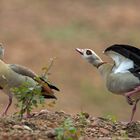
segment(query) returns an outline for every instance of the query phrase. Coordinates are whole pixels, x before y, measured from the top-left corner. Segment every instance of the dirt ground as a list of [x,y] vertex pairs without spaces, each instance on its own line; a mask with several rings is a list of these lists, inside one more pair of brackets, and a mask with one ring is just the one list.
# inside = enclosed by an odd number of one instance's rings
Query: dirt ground
[[[140,137],[140,122],[136,121],[129,125],[121,120],[129,120],[132,107],[128,105],[123,97],[112,94],[106,90],[104,83],[97,70],[88,64],[76,53],[75,48],[91,48],[105,61],[113,62],[107,57],[102,54],[104,49],[113,44],[129,44],[140,48],[140,30],[139,32],[140,24],[140,6],[140,1],[136,0],[118,1],[109,0],[105,1],[101,0],[61,0],[57,1],[53,0],[0,0],[0,41],[5,45],[5,55],[4,59],[6,63],[10,63],[19,64],[28,67],[38,74],[42,73],[42,67],[47,66],[50,59],[56,57],[55,62],[51,70],[50,80],[60,88],[60,93],[55,93],[58,99],[52,112],[43,111],[45,112],[36,113],[33,118],[20,120],[15,116],[11,116],[4,118],[0,118],[0,139],[14,140],[31,140],[56,139],[55,128],[61,128],[66,118],[70,118],[74,121],[74,125],[77,129],[78,137],[86,140],[106,137],[116,139],[121,137],[125,139],[130,138],[136,138]],[[8,100],[7,96],[0,91],[0,110],[3,110]],[[75,113],[84,111],[92,115],[83,120]],[[9,115],[15,112],[17,108],[15,108],[15,101],[9,111]],[[138,107],[138,109],[133,120],[140,120],[140,112]],[[111,117],[107,118],[99,118],[97,117],[107,115],[114,115],[120,122]],[[33,111],[40,111],[39,107]],[[63,109],[66,113],[59,111]],[[46,102],[45,108],[48,106]]]
[[[0,139],[13,140],[56,140],[62,140],[62,138],[59,139],[58,136],[59,133],[56,134],[56,129],[64,128],[66,126],[62,126],[62,125],[66,119],[71,119],[73,122],[73,127],[76,128],[74,135],[76,134],[78,136],[74,136],[69,140],[79,140],[77,139],[83,140],[87,140],[100,139],[98,138],[105,139],[109,139],[107,138],[114,139],[120,139],[139,138],[140,136],[140,122],[133,122],[129,124],[130,123],[124,122],[119,122],[110,118],[96,118],[86,113],[83,113],[84,119],[83,117],[82,119],[80,114],[73,115],[67,114],[63,111],[59,112],[50,112],[46,110],[43,110],[38,113],[36,112],[32,118],[28,118],[20,120],[19,119],[19,118],[15,115],[3,118],[0,118]],[[66,138],[63,140],[68,140],[70,139]]]
[[[0,41],[5,45],[5,54],[4,59],[6,63],[16,63],[28,67],[38,74],[42,73],[42,67],[47,66],[50,59],[56,57],[55,62],[50,72],[49,80],[51,81],[59,87],[61,91],[57,95],[57,104],[54,109],[57,110],[63,110],[71,114],[75,114],[81,111],[89,112],[95,116],[102,116],[108,114],[113,114],[120,120],[128,120],[131,112],[131,107],[126,102],[124,98],[120,96],[116,96],[107,91],[101,77],[96,69],[83,60],[75,50],[75,48],[91,48],[105,61],[113,63],[109,58],[102,54],[104,49],[113,44],[120,43],[133,45],[139,48],[140,40],[139,38],[140,34],[139,30],[140,24],[140,18],[139,9],[140,1],[136,0],[136,1],[129,0],[125,1],[115,1],[109,0],[105,1],[101,0],[41,0],[0,0]],[[0,92],[0,110],[3,109],[7,102],[7,96]],[[136,112],[134,120],[139,120],[140,116],[140,111]],[[16,110],[13,104],[8,113],[12,113]],[[67,99],[71,99],[68,102]],[[35,111],[41,110],[39,109]]]

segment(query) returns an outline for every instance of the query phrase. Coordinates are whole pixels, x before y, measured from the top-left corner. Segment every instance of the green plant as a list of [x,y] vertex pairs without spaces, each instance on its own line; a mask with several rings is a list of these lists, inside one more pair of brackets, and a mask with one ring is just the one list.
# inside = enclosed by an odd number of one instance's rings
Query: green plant
[[56,58],[55,56],[54,58],[50,58],[49,64],[47,68],[47,66],[42,68],[42,71],[44,71],[41,75],[41,76],[43,79],[48,81],[48,75],[50,75],[50,73],[49,72],[52,67],[54,63],[54,61]]
[[42,90],[40,85],[31,86],[29,82],[26,82],[21,85],[22,86],[16,87],[11,89],[17,99],[17,105],[16,103],[17,107],[21,108],[20,109],[19,114],[22,118],[23,116],[23,115],[27,110],[27,112],[31,112],[34,107],[38,107],[39,104],[42,104],[43,105],[45,101],[43,96],[41,94],[41,90]]
[[[28,82],[26,82],[21,85],[21,86],[13,88],[11,90],[14,94],[17,99],[17,104],[16,104],[20,109],[19,114],[22,119],[24,113],[27,111],[27,113],[30,113],[34,107],[38,107],[39,104],[43,105],[45,101],[44,96],[42,96],[42,88],[40,84],[32,85]],[[41,77],[44,81],[48,82],[48,79],[49,71],[51,68],[54,62],[54,58],[52,58],[51,60],[50,58],[50,62],[48,66],[49,67],[45,67],[41,69],[44,71],[41,76]],[[36,81],[40,80],[40,77],[35,77]],[[50,105],[54,105],[56,103],[54,102]]]
[[80,136],[80,131],[74,126],[73,121],[71,118],[67,118],[62,124],[63,125],[59,125],[61,126],[55,129],[55,131],[57,136],[56,137],[57,140],[78,140]]
[[78,116],[78,120],[76,121],[79,123],[76,123],[77,128],[78,126],[78,130],[79,130],[81,135],[84,135],[84,130],[89,123],[88,119],[87,119],[89,116],[89,114],[84,112],[80,112],[77,116]]
[[105,115],[104,118],[114,123],[118,122],[117,121],[117,120],[116,116],[108,114],[109,115]]
[[129,136],[128,135],[126,131],[125,130],[121,130],[120,133],[121,138],[128,139]]
[[88,115],[88,114],[84,112],[80,112],[79,117],[79,123],[82,127],[83,126],[87,125],[88,121],[87,123],[86,115]]

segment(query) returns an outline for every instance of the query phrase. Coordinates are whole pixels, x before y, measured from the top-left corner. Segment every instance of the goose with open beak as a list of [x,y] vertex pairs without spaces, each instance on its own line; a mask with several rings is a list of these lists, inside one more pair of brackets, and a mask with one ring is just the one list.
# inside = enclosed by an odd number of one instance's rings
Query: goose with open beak
[[134,115],[136,111],[137,104],[140,99],[140,49],[137,48],[133,46],[120,44],[115,44],[105,49],[104,54],[112,58],[114,62],[114,64],[111,64],[103,61],[93,50],[89,49],[81,49],[77,48],[76,51],[81,54],[84,59],[85,59],[94,66],[98,69],[101,75],[104,79],[106,84],[107,89],[111,92],[116,94],[125,96],[127,100],[127,102],[131,105],[133,105],[132,112],[130,120],[130,122],[132,122]]
[[[39,84],[41,86],[42,90],[42,96],[43,94],[44,98],[50,99],[57,99],[55,95],[53,90],[55,90],[59,91],[59,89],[55,86],[51,84],[47,81],[42,78],[41,78],[34,72],[28,68],[17,64],[6,64],[3,60],[4,52],[4,48],[2,44],[0,44],[0,89],[1,89],[8,95],[9,99],[9,101],[7,105],[2,114],[2,116],[6,115],[8,110],[12,103],[12,99],[14,94],[12,92],[11,94],[11,89],[17,87],[21,86],[22,85],[26,82],[30,83],[30,86],[34,86]],[[27,112],[27,117],[31,117],[30,112]]]

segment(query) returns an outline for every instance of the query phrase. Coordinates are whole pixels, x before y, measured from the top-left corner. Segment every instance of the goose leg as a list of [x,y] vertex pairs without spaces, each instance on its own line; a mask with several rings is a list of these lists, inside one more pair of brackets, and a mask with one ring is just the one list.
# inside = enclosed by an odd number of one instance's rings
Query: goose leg
[[8,115],[7,114],[7,112],[12,103],[12,97],[13,99],[12,95],[9,95],[9,99],[8,103],[6,107],[1,115],[2,116]]
[[27,110],[26,117],[26,118],[30,118],[34,115],[31,115],[29,110]]
[[132,91],[125,93],[125,98],[126,96],[127,102],[131,105],[133,105],[133,101],[134,102],[131,98],[131,96],[135,94],[140,91],[140,86],[139,86]]
[[135,102],[134,107],[133,105],[132,112],[130,122],[131,124],[132,121],[137,108],[137,104],[140,99],[137,99]]

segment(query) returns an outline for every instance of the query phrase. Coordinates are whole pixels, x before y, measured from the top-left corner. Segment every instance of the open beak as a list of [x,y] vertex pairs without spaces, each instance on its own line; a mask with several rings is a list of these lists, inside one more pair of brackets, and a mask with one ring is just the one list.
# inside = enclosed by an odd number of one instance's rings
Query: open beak
[[82,49],[76,48],[76,51],[82,55],[84,54],[84,49]]

